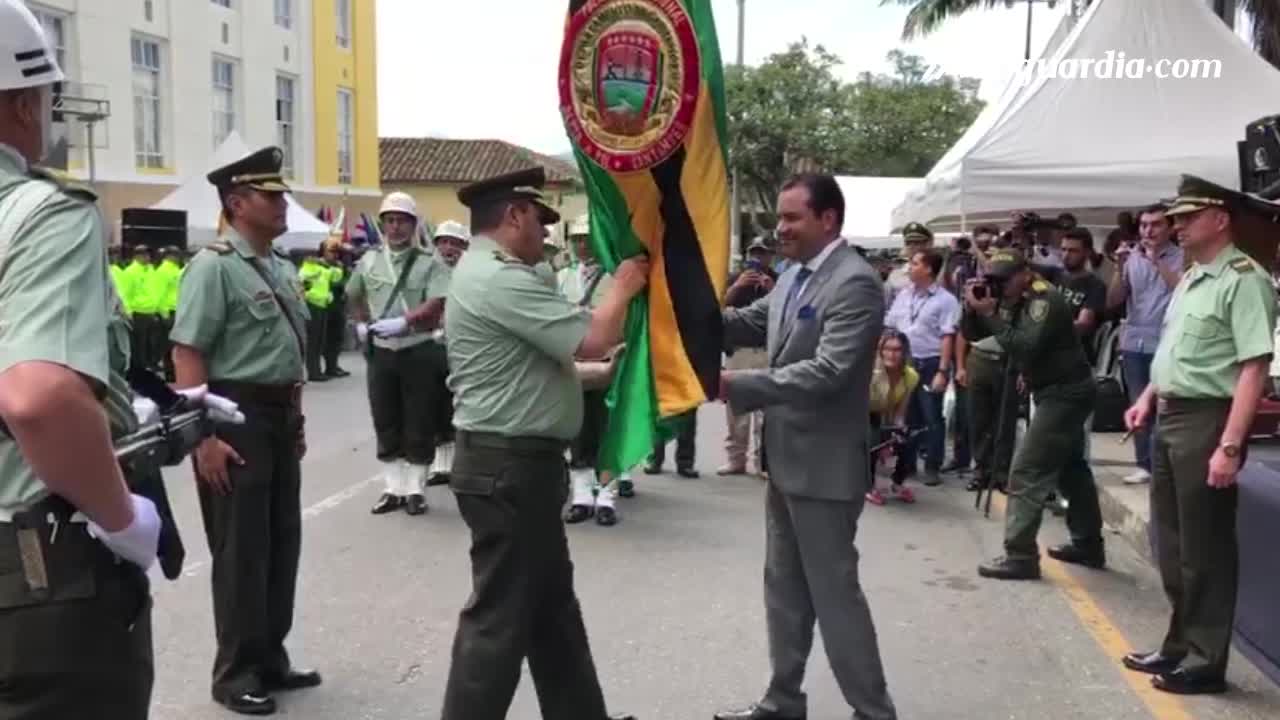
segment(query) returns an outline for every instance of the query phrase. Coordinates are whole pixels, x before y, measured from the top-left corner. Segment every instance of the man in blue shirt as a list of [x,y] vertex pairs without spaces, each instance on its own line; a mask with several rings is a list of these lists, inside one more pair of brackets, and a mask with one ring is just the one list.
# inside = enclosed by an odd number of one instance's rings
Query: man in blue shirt
[[[1150,381],[1150,369],[1159,339],[1166,308],[1185,268],[1184,254],[1180,247],[1172,243],[1172,225],[1166,216],[1164,206],[1156,204],[1143,209],[1139,217],[1139,243],[1123,246],[1117,249],[1118,268],[1108,289],[1107,305],[1113,309],[1124,306],[1126,319],[1121,331],[1119,346],[1121,352],[1123,377],[1131,403],[1143,394]],[[1144,428],[1134,433],[1135,460],[1139,469],[1123,479],[1130,484],[1149,483],[1151,468],[1151,438],[1149,429]]]

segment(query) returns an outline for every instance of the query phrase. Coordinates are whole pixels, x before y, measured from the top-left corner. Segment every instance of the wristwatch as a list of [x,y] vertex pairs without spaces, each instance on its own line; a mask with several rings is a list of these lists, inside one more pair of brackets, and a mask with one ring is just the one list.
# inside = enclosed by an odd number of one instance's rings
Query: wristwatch
[[1239,457],[1241,450],[1240,444],[1235,442],[1222,442],[1219,446],[1226,457],[1234,459]]

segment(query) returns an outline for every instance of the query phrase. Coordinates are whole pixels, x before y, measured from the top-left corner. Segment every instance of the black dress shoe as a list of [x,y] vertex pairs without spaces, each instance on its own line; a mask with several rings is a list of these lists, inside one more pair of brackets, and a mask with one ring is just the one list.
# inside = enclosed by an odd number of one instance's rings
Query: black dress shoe
[[321,373],[314,374],[309,374],[308,382],[317,383],[325,382],[331,379],[331,378]]
[[565,520],[565,524],[576,524],[581,523],[593,516],[593,507],[584,505],[572,505],[566,513]]
[[626,498],[631,498],[635,497],[634,483],[630,480],[624,480],[626,479],[618,481],[618,491],[619,497]]
[[610,507],[598,507],[595,512],[595,518],[598,525],[609,527],[617,524],[618,520],[615,509]]
[[692,468],[679,468],[677,471],[677,475],[683,478],[690,479],[696,479],[700,477],[700,473],[696,470]]
[[451,474],[446,472],[438,472],[429,476],[426,481],[426,487],[432,487],[449,485],[451,478]]
[[411,494],[405,501],[405,510],[408,515],[414,516],[421,515],[427,512],[428,508],[424,495],[418,494]]
[[986,578],[1004,580],[1035,580],[1040,579],[1041,575],[1038,558],[1011,558],[1003,556],[979,565],[978,574]]
[[714,720],[806,720],[806,714],[794,715],[784,715],[762,708],[757,705],[752,705],[744,709],[719,712],[714,715]]
[[1082,546],[1071,543],[1061,545],[1049,548],[1047,552],[1050,557],[1060,562],[1081,565],[1095,569],[1103,569],[1106,563],[1104,550],[1101,544],[1094,546]]
[[1182,667],[1166,673],[1160,674],[1152,678],[1152,685],[1157,689],[1174,694],[1185,695],[1218,694],[1224,693],[1229,689],[1224,677],[1220,672],[1212,670],[1206,667]]
[[263,692],[248,692],[234,695],[214,695],[214,700],[232,712],[244,715],[270,715],[275,713],[277,708],[273,698]]
[[322,683],[322,679],[318,671],[307,669],[291,669],[282,674],[268,674],[263,677],[263,681],[268,690],[288,691],[316,687]]
[[404,498],[388,493],[384,493],[373,506],[370,513],[377,515],[385,514],[399,509],[404,504]]
[[1172,672],[1179,667],[1184,658],[1180,656],[1168,656],[1159,651],[1147,653],[1131,653],[1124,656],[1122,662],[1126,668],[1138,672],[1156,675]]
[[342,378],[350,376],[351,373],[341,368],[335,368],[324,373],[331,378]]
[[650,475],[658,475],[662,474],[663,470],[661,465],[653,464],[647,464],[644,468],[645,474]]
[[936,487],[942,484],[942,480],[937,470],[926,470],[922,482],[925,486],[932,487]]

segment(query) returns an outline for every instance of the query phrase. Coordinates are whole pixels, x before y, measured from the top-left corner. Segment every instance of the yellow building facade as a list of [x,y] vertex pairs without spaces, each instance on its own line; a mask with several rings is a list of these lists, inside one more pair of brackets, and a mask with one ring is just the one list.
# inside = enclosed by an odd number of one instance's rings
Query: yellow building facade
[[380,181],[377,122],[376,22],[376,0],[313,0],[312,47],[315,114],[315,172],[317,184],[325,186],[348,186],[365,189],[378,189]]

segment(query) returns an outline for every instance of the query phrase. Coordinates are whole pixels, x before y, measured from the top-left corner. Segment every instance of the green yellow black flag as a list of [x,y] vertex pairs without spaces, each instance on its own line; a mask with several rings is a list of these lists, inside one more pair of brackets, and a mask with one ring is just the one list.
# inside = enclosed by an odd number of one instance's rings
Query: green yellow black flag
[[608,396],[609,422],[598,459],[600,470],[619,474],[647,456],[664,423],[716,397],[722,350],[721,304],[727,281],[730,225],[726,119],[722,68],[710,0],[570,0],[559,75],[562,114],[589,197],[592,248],[610,272],[625,258],[647,252],[652,270],[647,298],[638,298],[629,311],[625,336],[627,346]]

